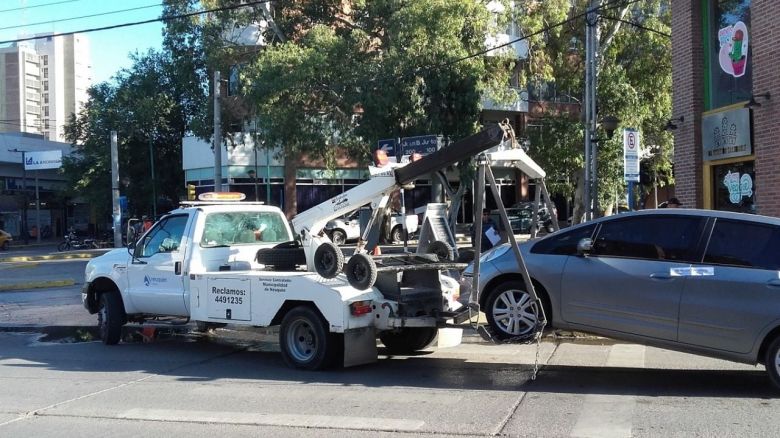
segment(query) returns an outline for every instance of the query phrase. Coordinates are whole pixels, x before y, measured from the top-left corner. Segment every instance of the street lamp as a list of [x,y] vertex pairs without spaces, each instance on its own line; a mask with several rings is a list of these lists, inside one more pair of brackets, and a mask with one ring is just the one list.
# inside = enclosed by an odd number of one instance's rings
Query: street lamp
[[256,176],[257,174],[255,170],[251,169],[247,171],[247,173],[250,179],[252,179],[254,187],[254,194],[255,202],[259,202],[258,189],[257,180]]

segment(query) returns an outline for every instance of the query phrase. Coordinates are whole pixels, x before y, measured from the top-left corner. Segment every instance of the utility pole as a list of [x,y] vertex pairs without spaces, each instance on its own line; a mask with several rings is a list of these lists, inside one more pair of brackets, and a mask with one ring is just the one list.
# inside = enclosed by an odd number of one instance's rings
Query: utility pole
[[586,60],[585,67],[586,71],[585,86],[585,188],[585,210],[586,220],[591,220],[599,209],[598,202],[598,155],[597,144],[594,140],[596,133],[598,116],[596,106],[597,87],[598,19],[598,10],[601,0],[591,0],[586,17]]
[[152,190],[153,198],[152,203],[153,221],[157,221],[157,203],[156,184],[155,167],[154,162],[153,143],[153,139],[150,132],[149,143],[148,142],[149,147],[150,163],[151,172],[151,176]]
[[221,83],[220,71],[217,69],[214,73],[214,123],[213,148],[215,156],[214,157],[214,192],[222,192],[222,159],[221,155],[222,149],[221,116],[221,93],[220,89]]
[[114,247],[118,248],[122,247],[121,213],[121,209],[119,201],[119,173],[118,156],[117,131],[111,131],[110,136],[111,169],[112,173],[111,178],[112,200],[113,220],[113,229]]

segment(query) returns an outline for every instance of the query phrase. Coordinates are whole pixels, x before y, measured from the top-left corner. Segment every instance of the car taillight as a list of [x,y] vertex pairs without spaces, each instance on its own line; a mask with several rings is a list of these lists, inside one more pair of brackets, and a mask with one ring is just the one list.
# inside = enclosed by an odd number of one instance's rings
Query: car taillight
[[372,313],[372,301],[368,301],[358,301],[350,303],[350,311],[353,316],[358,316]]

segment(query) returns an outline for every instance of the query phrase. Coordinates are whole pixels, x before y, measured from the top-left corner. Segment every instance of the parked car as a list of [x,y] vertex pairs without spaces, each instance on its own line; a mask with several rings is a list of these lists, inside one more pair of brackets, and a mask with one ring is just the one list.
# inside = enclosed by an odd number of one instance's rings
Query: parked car
[[[514,234],[529,234],[531,230],[533,214],[533,202],[520,202],[506,209],[507,214],[512,230]],[[548,233],[554,232],[554,228],[552,223],[552,219],[546,205],[540,204],[538,211],[538,223],[540,226],[540,231],[544,231]],[[492,213],[494,216],[498,214],[498,210],[493,210]],[[498,224],[499,222],[497,219],[495,219]]]
[[8,250],[9,246],[9,242],[13,240],[11,234],[3,230],[0,230],[0,250]]
[[[336,245],[341,245],[349,241],[357,240],[360,236],[359,210],[348,216],[329,221],[325,227],[325,231]],[[396,213],[389,217],[389,223],[384,227],[382,240],[391,243],[399,243],[403,241],[403,226],[400,213]],[[418,215],[410,214],[406,216],[406,222],[407,232],[411,235],[417,231],[418,227]]]
[[[520,248],[549,325],[553,327],[583,331],[644,344],[754,364],[763,362],[773,383],[780,389],[780,236],[780,218],[718,211],[683,209],[661,209],[626,213],[583,223],[541,239],[522,243]],[[531,299],[508,244],[504,244],[481,255],[479,301],[495,336],[505,338],[527,334],[535,328],[540,315],[539,306]],[[462,297],[470,295],[473,265],[465,270],[461,281]]]

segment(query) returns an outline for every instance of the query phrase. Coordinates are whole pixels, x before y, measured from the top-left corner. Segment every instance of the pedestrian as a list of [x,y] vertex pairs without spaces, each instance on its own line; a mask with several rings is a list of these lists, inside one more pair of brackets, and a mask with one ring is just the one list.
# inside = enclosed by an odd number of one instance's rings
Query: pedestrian
[[[491,217],[489,209],[483,209],[481,218],[482,224],[482,236],[480,253],[486,251],[492,248],[501,239],[495,223]],[[471,232],[472,242],[475,242],[476,228],[473,224],[472,227]]]

